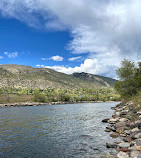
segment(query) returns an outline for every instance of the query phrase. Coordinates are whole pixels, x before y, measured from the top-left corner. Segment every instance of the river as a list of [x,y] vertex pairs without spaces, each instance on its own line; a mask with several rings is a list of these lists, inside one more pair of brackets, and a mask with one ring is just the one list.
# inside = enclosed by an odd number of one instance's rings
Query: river
[[[90,158],[94,158],[100,155],[103,151],[107,151],[105,144],[110,141],[114,141],[109,135],[108,133],[104,132],[106,125],[100,121],[106,118],[110,117],[113,113],[112,107],[118,104],[116,101],[112,103],[90,103],[76,104],[56,105],[36,106],[28,107],[0,108],[0,158]],[[110,152],[115,152],[111,150]]]

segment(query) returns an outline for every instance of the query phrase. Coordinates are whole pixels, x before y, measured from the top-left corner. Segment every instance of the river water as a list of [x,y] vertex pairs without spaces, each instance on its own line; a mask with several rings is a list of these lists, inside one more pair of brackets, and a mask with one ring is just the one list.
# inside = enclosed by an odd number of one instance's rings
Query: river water
[[108,133],[104,132],[106,124],[102,123],[101,120],[110,117],[113,113],[112,107],[119,104],[115,102],[113,103],[90,103],[76,104],[56,105],[52,105],[29,107],[2,108],[0,108],[0,158],[90,158],[94,158],[100,155],[102,152],[107,151],[105,144],[110,141],[115,141],[111,138],[110,138]]

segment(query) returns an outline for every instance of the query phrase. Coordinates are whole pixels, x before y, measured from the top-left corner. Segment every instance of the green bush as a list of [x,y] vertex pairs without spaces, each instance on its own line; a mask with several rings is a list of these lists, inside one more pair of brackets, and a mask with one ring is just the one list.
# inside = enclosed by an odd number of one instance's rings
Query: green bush
[[33,96],[33,101],[36,102],[42,102],[43,103],[47,102],[47,99],[45,95],[39,92],[35,92]]

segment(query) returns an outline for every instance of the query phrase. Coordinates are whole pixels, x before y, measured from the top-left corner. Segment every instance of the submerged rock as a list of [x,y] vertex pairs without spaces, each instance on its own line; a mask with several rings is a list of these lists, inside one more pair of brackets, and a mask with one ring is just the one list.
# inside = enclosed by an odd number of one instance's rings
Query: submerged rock
[[116,148],[117,146],[117,144],[115,143],[106,143],[106,147],[109,148]]
[[108,152],[103,152],[100,157],[101,158],[114,158],[116,157],[112,155]]
[[101,121],[104,123],[108,123],[109,119],[110,118],[107,118]]

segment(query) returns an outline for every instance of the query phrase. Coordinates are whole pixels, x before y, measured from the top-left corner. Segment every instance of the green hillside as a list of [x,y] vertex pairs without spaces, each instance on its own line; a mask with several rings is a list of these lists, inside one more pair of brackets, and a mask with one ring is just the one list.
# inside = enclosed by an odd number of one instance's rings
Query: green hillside
[[116,80],[109,78],[101,76],[88,74],[86,73],[74,73],[73,75],[69,75],[62,73],[56,71],[51,69],[45,68],[35,68],[28,66],[9,64],[5,65],[0,65],[0,88],[9,88],[7,87],[14,88],[19,88],[30,89],[28,88],[35,89],[39,89],[56,88],[67,89],[78,88],[76,89],[85,88],[89,88],[87,89],[96,88],[112,88],[113,85]]

